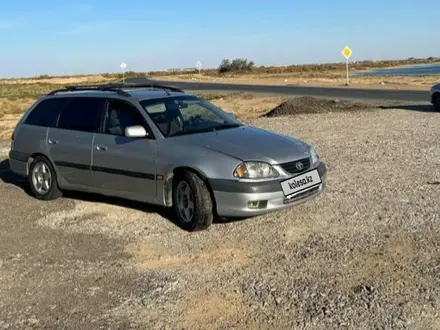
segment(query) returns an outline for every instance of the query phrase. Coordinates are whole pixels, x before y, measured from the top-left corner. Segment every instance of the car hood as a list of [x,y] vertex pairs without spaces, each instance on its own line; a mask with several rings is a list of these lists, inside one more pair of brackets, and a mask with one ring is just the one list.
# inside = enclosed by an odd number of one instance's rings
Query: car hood
[[310,146],[294,137],[285,135],[250,126],[241,126],[241,127],[205,133],[187,135],[181,137],[186,139],[188,143],[206,147],[241,160],[257,160],[267,162],[271,164],[282,163],[292,161],[309,156],[309,150]]

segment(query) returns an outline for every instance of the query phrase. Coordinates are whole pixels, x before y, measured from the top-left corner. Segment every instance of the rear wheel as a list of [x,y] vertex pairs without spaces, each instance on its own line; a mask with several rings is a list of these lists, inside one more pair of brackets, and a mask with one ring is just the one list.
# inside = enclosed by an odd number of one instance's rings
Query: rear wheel
[[440,112],[440,94],[436,94],[434,97],[434,100],[433,105],[435,110]]
[[37,156],[30,165],[28,180],[32,194],[38,199],[43,200],[53,200],[59,198],[62,194],[62,193],[58,186],[57,180],[56,173],[52,165],[49,160],[45,157],[41,156]]
[[180,226],[184,229],[189,231],[202,230],[207,228],[212,224],[214,216],[213,211],[213,203],[208,189],[204,181],[196,174],[191,172],[186,171],[177,175],[173,180],[173,203],[174,211],[179,221]]

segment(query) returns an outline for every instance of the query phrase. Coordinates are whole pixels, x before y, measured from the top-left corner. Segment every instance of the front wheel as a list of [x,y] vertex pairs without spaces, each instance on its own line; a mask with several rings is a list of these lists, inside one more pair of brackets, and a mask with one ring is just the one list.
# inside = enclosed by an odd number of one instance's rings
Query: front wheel
[[440,94],[439,94],[435,96],[433,105],[435,110],[436,111],[440,112]]
[[213,209],[213,204],[210,193],[205,183],[197,174],[187,171],[176,176],[173,180],[173,206],[176,215],[182,228],[186,230],[191,231],[206,229],[212,224],[214,216]]

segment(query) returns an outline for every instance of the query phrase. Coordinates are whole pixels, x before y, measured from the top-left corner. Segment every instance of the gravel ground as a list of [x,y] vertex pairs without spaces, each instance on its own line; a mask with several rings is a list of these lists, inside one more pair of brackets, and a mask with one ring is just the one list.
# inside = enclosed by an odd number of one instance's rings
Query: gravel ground
[[[22,190],[22,182],[9,172],[6,160],[0,164],[0,226],[0,328],[55,328],[106,328],[195,329],[199,328],[242,329],[272,328],[285,329],[440,329],[440,203],[440,130],[440,114],[390,109],[374,111],[299,115],[294,117],[260,118],[252,122],[257,126],[294,135],[315,145],[329,170],[327,192],[316,199],[291,209],[242,221],[214,224],[207,232],[187,233],[176,227],[163,210],[145,205],[87,195],[72,194],[51,203],[37,201]],[[4,159],[9,145],[0,146]]]

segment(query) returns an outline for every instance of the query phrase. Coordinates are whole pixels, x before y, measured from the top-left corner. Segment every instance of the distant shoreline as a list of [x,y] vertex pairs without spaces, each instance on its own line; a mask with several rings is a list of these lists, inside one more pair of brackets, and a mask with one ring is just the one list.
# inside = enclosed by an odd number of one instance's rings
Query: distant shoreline
[[[353,74],[357,76],[378,76],[388,77],[392,76],[396,77],[423,76],[421,77],[436,76],[440,76],[440,63],[428,63],[426,64],[400,65],[399,66],[383,68],[371,68],[366,70],[360,71],[354,71]],[[418,71],[422,70],[422,72]],[[414,72],[411,71],[414,70]]]
[[367,69],[368,71],[372,70],[393,69],[407,68],[416,67],[435,66],[440,65],[440,59],[439,62],[426,63],[410,64],[404,64],[393,66],[388,67],[384,68],[371,68]]

